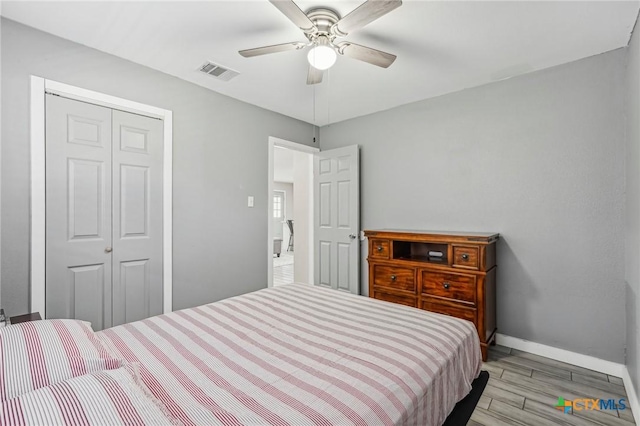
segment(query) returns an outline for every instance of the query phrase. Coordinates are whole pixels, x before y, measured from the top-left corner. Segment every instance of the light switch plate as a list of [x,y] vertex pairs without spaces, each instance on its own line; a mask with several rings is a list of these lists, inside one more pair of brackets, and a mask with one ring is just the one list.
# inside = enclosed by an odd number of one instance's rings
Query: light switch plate
[[254,208],[254,196],[248,196],[248,207],[252,208],[253,206]]

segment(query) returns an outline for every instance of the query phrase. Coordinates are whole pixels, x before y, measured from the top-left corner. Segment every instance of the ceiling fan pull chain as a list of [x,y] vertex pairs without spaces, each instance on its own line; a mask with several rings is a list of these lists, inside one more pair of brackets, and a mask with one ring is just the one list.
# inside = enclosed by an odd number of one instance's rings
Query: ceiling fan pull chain
[[327,70],[327,97],[327,124],[331,123],[330,118],[330,87],[331,89],[330,82],[330,74],[331,74],[330,70]]

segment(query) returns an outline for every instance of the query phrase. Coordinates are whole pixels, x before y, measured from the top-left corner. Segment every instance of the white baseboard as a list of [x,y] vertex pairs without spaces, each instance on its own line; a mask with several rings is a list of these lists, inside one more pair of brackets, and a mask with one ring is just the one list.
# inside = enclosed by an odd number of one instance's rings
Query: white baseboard
[[629,373],[627,367],[623,364],[613,362],[569,351],[522,339],[504,335],[498,333],[496,336],[496,343],[500,345],[520,350],[559,361],[622,378],[627,392],[628,400],[629,404],[634,416],[636,423],[640,425],[640,401],[637,393],[634,387]]
[[632,379],[626,366],[625,365],[622,377],[627,395],[627,399],[633,414],[636,424],[640,424],[640,401],[636,390],[633,385]]
[[553,359],[559,361],[600,372],[622,378],[623,372],[626,368],[624,364],[609,361],[545,345],[522,339],[504,335],[498,333],[496,337],[497,344],[508,347]]

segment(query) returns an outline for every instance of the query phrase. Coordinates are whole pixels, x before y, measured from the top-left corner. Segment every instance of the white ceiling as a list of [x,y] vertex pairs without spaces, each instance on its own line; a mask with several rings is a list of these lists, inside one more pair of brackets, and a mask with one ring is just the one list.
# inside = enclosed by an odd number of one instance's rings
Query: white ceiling
[[[305,41],[302,32],[266,0],[235,1],[174,2],[2,2],[2,16],[59,36],[159,70],[218,92],[307,122],[323,125],[355,117],[591,56],[627,45],[638,11],[638,1],[534,1],[428,1],[406,0],[400,7],[345,39],[395,54],[399,57],[388,70],[340,56],[321,85],[306,86],[306,51],[294,51],[253,58],[240,57],[238,50],[293,41]],[[240,72],[239,76],[228,82],[221,82],[196,71],[207,59]],[[298,0],[298,5],[304,10],[319,6],[330,6],[343,16],[362,2],[347,0]]]

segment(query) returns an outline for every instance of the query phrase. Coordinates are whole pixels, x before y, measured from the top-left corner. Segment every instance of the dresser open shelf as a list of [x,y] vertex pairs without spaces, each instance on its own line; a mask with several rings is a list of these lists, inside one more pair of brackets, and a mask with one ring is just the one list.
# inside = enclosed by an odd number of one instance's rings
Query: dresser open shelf
[[487,346],[495,341],[496,325],[496,243],[500,234],[490,233],[471,233],[395,230],[368,230],[364,232],[369,242],[369,296],[375,298],[465,319],[474,323],[478,332],[484,361],[487,355]]
[[391,259],[441,264],[447,263],[447,245],[445,244],[395,240],[393,246]]

